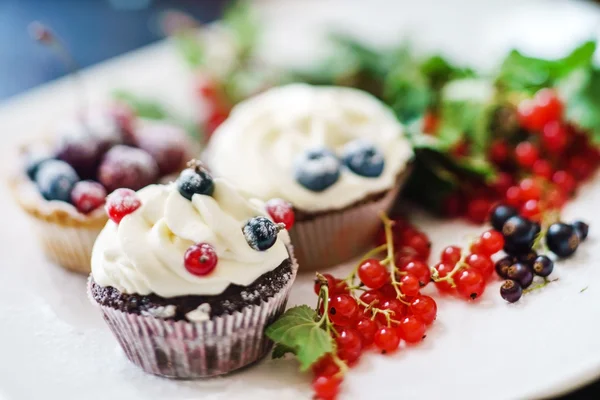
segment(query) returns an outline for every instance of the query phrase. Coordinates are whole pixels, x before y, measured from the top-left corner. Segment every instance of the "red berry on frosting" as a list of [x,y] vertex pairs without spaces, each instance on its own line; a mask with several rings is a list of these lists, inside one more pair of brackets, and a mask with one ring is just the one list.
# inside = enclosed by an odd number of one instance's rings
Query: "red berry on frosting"
[[185,252],[184,261],[185,268],[192,274],[198,276],[204,276],[210,274],[215,268],[218,261],[218,257],[213,246],[207,243],[194,244]]
[[158,165],[151,155],[143,150],[123,145],[119,145],[112,148],[105,156],[100,166],[98,176],[100,181],[106,188],[109,193],[119,188],[126,188],[134,190],[140,189],[153,183],[158,179],[159,173]]
[[135,135],[135,145],[150,154],[157,162],[161,175],[167,175],[176,172],[181,168],[188,157],[187,150],[189,143],[187,139],[186,134],[182,129],[173,125],[160,123],[155,123],[151,124],[145,124],[138,129]]
[[288,202],[282,199],[270,199],[266,204],[266,209],[272,219],[276,223],[283,223],[288,231],[293,225],[295,221],[295,215],[293,210],[293,206]]
[[106,210],[108,215],[111,220],[118,224],[123,218],[136,210],[141,206],[141,202],[137,195],[133,190],[127,189],[116,189],[106,200]]
[[76,183],[71,193],[71,201],[78,211],[84,214],[89,213],[103,205],[106,199],[106,191],[101,184],[93,181],[81,181]]

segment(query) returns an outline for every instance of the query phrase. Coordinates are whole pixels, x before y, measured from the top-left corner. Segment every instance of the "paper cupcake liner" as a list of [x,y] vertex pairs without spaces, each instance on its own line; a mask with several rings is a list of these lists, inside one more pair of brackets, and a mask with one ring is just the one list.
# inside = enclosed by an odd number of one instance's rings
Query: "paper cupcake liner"
[[362,254],[368,249],[372,247],[374,236],[381,227],[380,213],[389,211],[393,206],[396,198],[408,174],[408,171],[399,178],[396,186],[379,199],[352,207],[345,210],[322,214],[312,219],[304,221],[297,221],[290,233],[292,242],[296,251],[296,255],[301,271],[313,271],[333,266],[349,260]]
[[60,265],[69,270],[84,274],[89,274],[91,270],[91,256],[94,243],[102,228],[98,228],[85,226],[80,227],[76,226],[64,226],[52,221],[37,218],[33,218],[33,226],[44,252],[48,259],[55,263]]
[[97,303],[90,294],[91,277],[88,283],[88,294],[93,303],[99,306],[104,318],[130,361],[148,373],[165,377],[181,379],[203,378],[223,375],[257,362],[269,353],[273,344],[264,334],[266,327],[276,320],[285,310],[289,293],[297,270],[297,265],[292,255],[293,265],[293,275],[286,286],[274,296],[258,305],[249,305],[240,311],[215,317],[202,322],[175,321],[127,313]]

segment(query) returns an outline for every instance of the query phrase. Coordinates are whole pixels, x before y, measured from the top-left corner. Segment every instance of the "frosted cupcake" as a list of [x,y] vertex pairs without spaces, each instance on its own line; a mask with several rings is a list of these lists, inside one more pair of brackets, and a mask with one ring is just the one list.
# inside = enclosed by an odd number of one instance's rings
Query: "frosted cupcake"
[[273,345],[264,335],[264,329],[284,311],[290,289],[297,269],[287,231],[268,217],[264,203],[246,197],[222,179],[213,179],[200,165],[182,172],[176,183],[146,187],[138,192],[119,190],[109,197],[106,208],[111,219],[98,237],[93,251],[91,275],[88,288],[92,302],[98,305],[105,319],[130,360],[149,373],[174,378],[197,378],[225,374],[255,362],[267,354]]
[[403,130],[391,110],[371,95],[355,89],[338,87],[319,87],[302,84],[294,84],[273,89],[243,102],[234,108],[230,116],[215,132],[204,155],[207,163],[216,176],[223,176],[240,188],[262,199],[281,198],[293,205],[297,223],[290,232],[300,267],[308,269],[318,269],[345,261],[361,253],[371,244],[371,240],[380,225],[378,213],[388,211],[408,173],[408,165],[413,156],[409,142],[403,137]]

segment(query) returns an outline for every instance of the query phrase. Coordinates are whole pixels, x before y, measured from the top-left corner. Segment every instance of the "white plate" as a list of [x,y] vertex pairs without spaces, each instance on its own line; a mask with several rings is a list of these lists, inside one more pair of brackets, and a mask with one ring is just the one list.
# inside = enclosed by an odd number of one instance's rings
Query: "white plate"
[[[499,399],[534,398],[555,395],[589,382],[600,375],[600,260],[599,228],[600,181],[586,186],[566,211],[567,218],[580,217],[591,222],[592,235],[572,260],[560,263],[556,275],[560,280],[536,294],[528,295],[516,305],[508,305],[498,296],[498,283],[492,283],[479,303],[470,304],[451,298],[438,298],[439,316],[424,343],[388,356],[369,354],[347,375],[342,398],[418,399]],[[0,193],[2,213],[0,271],[0,396],[9,399],[59,398],[64,399],[255,399],[310,399],[309,376],[298,374],[294,360],[269,361],[229,377],[196,382],[173,381],[146,375],[128,362],[98,314],[86,300],[84,280],[44,261],[24,217],[3,189]],[[319,31],[336,26],[350,29],[371,41],[394,42],[400,34],[415,32],[424,49],[442,48],[448,53],[483,66],[491,66],[514,43],[548,54],[559,54],[566,47],[597,33],[600,12],[584,3],[507,1],[394,1],[311,1],[259,2],[268,22],[265,54],[279,62],[306,62],[315,52]],[[89,97],[101,100],[111,87],[127,87],[143,93],[158,94],[183,113],[193,111],[192,90],[187,72],[164,42],[85,71]],[[0,124],[3,136],[0,158],[6,162],[16,141],[44,131],[55,118],[73,109],[70,83],[59,81],[24,95],[0,107]],[[417,212],[413,220],[433,238],[435,255],[445,245],[466,241],[466,236],[482,230],[458,222],[437,222]],[[299,276],[290,303],[313,303],[312,275]],[[336,272],[347,271],[348,267],[339,267]]]

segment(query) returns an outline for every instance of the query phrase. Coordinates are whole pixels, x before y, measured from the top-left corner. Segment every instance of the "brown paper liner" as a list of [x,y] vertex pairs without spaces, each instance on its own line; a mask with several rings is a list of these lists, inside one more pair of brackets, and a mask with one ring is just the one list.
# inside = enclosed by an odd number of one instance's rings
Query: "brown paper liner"
[[399,192],[410,172],[410,168],[399,176],[396,186],[387,192],[383,197],[339,211],[332,211],[328,213],[321,213],[317,216],[303,221],[297,221],[290,232],[291,239],[294,246],[298,263],[302,271],[313,271],[327,268],[345,262],[362,254],[372,247],[374,238],[381,226],[380,213],[389,211],[393,206]]
[[175,321],[127,313],[97,303],[90,294],[91,276],[88,282],[88,294],[92,302],[100,308],[104,318],[130,361],[148,373],[171,378],[184,379],[206,378],[226,374],[259,361],[269,353],[274,343],[264,335],[264,330],[284,312],[290,290],[294,280],[298,266],[290,248],[290,255],[293,261],[293,275],[286,286],[274,296],[258,305],[249,305],[240,311],[215,317],[203,322]]

